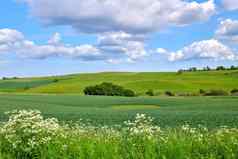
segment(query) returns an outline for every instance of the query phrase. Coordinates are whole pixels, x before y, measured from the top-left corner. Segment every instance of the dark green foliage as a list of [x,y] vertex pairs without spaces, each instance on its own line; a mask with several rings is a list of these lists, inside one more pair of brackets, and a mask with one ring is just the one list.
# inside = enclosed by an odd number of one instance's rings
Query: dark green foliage
[[238,89],[233,89],[232,91],[231,89],[231,94],[234,95],[238,95]]
[[154,96],[155,94],[153,90],[151,89],[149,89],[146,93],[146,95],[150,96]]
[[135,94],[132,90],[126,89],[121,86],[110,83],[107,83],[105,82],[99,85],[91,86],[85,88],[84,90],[84,94],[87,95],[94,95],[111,96],[119,96],[134,97],[135,95]]
[[230,70],[237,70],[238,68],[238,67],[232,65],[230,68]]
[[215,69],[218,70],[225,70],[227,69],[223,66],[219,66]]
[[170,96],[175,96],[175,94],[174,93],[170,91],[166,91],[165,94],[165,95]]
[[56,83],[60,81],[58,79],[54,79],[53,82]]
[[191,72],[196,72],[198,69],[196,67],[192,67],[188,70]]
[[210,90],[210,91],[205,93],[204,95],[209,96],[225,96],[229,95],[229,93],[223,90]]
[[199,93],[202,95],[206,93],[206,91],[202,89],[201,89],[200,88]]

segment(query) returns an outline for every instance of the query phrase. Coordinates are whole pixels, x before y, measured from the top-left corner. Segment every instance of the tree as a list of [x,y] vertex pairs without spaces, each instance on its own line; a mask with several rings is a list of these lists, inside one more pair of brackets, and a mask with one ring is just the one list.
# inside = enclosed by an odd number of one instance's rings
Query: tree
[[170,91],[166,91],[165,94],[165,95],[170,96],[175,96],[175,94]]
[[146,95],[150,96],[154,96],[155,95],[153,90],[151,89],[149,89],[146,93]]
[[124,96],[131,97],[135,96],[135,95],[134,91],[130,90],[131,89],[126,89],[118,85],[117,85],[110,83],[105,82],[103,83],[102,83],[98,85],[93,86],[89,86],[84,89],[84,94],[87,95],[96,95],[113,96]]
[[207,92],[205,90],[201,89],[199,91],[200,94],[205,94]]
[[225,70],[227,69],[223,66],[219,66],[215,69],[219,71],[220,70]]

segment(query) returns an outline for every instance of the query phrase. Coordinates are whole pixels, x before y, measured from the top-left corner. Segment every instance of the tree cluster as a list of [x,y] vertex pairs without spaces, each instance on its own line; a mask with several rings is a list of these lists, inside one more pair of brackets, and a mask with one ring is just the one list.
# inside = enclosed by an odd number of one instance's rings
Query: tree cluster
[[200,69],[196,67],[192,67],[188,69],[181,69],[177,71],[179,75],[180,74],[183,72],[190,72],[205,71],[213,71],[217,70],[215,71],[226,70],[238,70],[238,66],[224,67],[226,66],[218,66],[215,68],[211,68],[208,66],[206,67],[205,67],[201,69]]
[[110,83],[108,83],[104,82],[104,83],[97,85],[93,86],[89,86],[84,89],[84,94],[87,95],[93,95],[110,96],[120,96],[133,97],[135,96],[135,92],[129,89],[126,89],[121,86]]

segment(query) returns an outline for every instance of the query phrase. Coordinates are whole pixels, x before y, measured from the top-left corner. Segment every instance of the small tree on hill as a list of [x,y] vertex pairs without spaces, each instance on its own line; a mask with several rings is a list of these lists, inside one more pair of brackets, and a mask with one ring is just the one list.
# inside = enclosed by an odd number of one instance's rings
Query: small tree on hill
[[155,95],[153,90],[151,89],[149,89],[146,93],[146,95],[150,96],[154,96]]

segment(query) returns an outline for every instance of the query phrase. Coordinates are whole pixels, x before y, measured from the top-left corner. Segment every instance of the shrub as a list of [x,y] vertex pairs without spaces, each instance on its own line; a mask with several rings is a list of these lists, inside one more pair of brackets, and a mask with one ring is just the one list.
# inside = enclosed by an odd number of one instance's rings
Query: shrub
[[147,91],[146,94],[146,95],[150,96],[154,96],[155,95],[153,90],[151,89]]
[[174,93],[170,91],[166,91],[165,94],[165,95],[170,96],[175,96],[175,94]]
[[201,93],[202,95],[206,93],[206,91],[202,89],[200,89],[199,91],[200,95]]
[[122,96],[124,93],[124,96],[128,97],[132,97],[136,96],[134,91],[133,91],[129,89],[124,89]]
[[30,88],[27,84],[24,88],[24,90],[29,90]]
[[232,91],[231,89],[231,94],[238,93],[238,89],[233,89]]
[[107,83],[105,82],[99,85],[91,86],[89,86],[84,89],[84,94],[87,95],[96,95],[113,96],[124,96],[131,97],[135,96],[135,92],[129,89],[126,89],[120,86],[110,83]]
[[234,95],[238,95],[238,89],[233,89],[232,91],[231,89],[231,94]]
[[56,83],[60,81],[58,79],[54,79],[53,82]]
[[204,95],[209,96],[225,96],[229,95],[229,93],[223,90],[210,90],[210,91],[205,93]]

